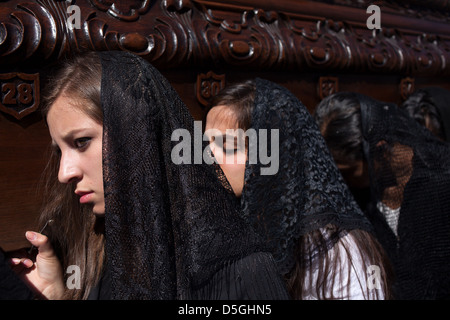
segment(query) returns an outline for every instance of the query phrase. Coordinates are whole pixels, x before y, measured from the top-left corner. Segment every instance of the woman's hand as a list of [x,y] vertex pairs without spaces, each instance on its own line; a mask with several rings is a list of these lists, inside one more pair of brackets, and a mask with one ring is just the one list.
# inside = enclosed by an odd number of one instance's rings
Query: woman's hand
[[28,231],[26,233],[26,237],[30,243],[38,249],[38,253],[34,262],[28,258],[14,258],[10,259],[12,268],[25,283],[44,299],[60,299],[63,297],[64,289],[64,284],[62,268],[60,262],[56,256],[52,246],[46,236],[36,232]]

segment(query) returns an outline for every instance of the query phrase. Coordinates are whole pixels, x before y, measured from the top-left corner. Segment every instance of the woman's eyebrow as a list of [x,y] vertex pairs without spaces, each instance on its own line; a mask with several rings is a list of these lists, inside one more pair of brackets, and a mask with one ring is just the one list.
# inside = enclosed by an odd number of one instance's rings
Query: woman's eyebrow
[[[83,132],[90,130],[90,128],[86,127],[81,127],[83,128],[79,128],[73,129],[67,132],[64,132],[61,136],[62,141],[66,141],[65,142],[69,141],[76,135]],[[51,144],[53,149],[59,149],[59,147],[57,143],[56,143],[53,139]]]

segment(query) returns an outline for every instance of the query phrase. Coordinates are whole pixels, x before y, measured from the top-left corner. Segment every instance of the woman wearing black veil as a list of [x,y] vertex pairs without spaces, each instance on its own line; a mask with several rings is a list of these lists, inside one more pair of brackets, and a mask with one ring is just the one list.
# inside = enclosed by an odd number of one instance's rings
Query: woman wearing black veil
[[[228,86],[222,90],[214,100],[207,116],[205,132],[210,138],[212,149],[216,159],[225,159],[227,153],[233,153],[235,162],[224,161],[220,164],[227,178],[223,182],[241,205],[245,217],[265,239],[274,256],[280,272],[286,280],[292,299],[389,299],[388,269],[383,250],[371,233],[372,227],[357,205],[343,180],[313,119],[304,105],[287,89],[269,81],[257,78]],[[262,161],[261,141],[252,141],[253,134],[260,135],[265,129],[268,135],[266,147],[273,162]],[[252,159],[252,150],[258,145],[258,158]],[[377,270],[376,278],[370,278],[372,268]],[[263,173],[270,167],[276,168],[275,172]],[[239,129],[245,131],[245,135],[238,135]]]
[[[185,106],[167,80],[154,68],[144,60],[132,54],[123,52],[88,53],[67,63],[51,84],[45,113],[55,149],[49,167],[49,201],[41,217],[41,225],[53,219],[46,236],[28,232],[27,237],[39,250],[35,264],[25,261],[16,267],[47,298],[92,299],[288,299],[284,284],[278,274],[272,256],[264,248],[258,236],[239,214],[239,209],[219,182],[216,173],[221,168],[203,164],[174,164],[170,153],[177,142],[171,141],[173,131],[181,128],[193,134],[193,121]],[[53,278],[45,274],[49,257],[59,257],[62,271],[73,265],[80,268],[82,276],[79,288],[60,287],[69,280],[70,274],[57,273]],[[86,181],[88,173],[98,177],[99,172],[91,171],[96,165],[102,168],[101,188],[87,189]],[[100,161],[85,162],[83,169],[79,160],[91,154]],[[56,290],[49,292],[44,285],[59,282]],[[87,129],[73,121],[78,117],[88,124]],[[67,133],[66,121],[72,130]]]
[[338,165],[355,169],[346,171],[346,177],[352,177],[359,167],[367,167],[367,174],[365,178],[370,185],[370,200],[367,206],[366,213],[374,226],[377,237],[386,250],[394,266],[395,278],[395,294],[397,299],[450,299],[450,187],[450,145],[436,138],[429,130],[420,125],[403,110],[395,105],[379,101],[358,93],[340,92],[326,98],[316,107],[315,116],[324,137]]
[[417,90],[406,99],[401,106],[412,117],[422,125],[428,128],[431,132],[444,141],[450,142],[450,91],[440,87],[426,87]]

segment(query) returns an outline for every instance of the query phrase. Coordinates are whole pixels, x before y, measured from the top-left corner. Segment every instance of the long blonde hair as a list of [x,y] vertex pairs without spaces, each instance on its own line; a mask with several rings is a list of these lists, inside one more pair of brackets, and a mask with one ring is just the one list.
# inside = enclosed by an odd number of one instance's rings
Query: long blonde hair
[[[72,289],[66,286],[64,299],[86,299],[92,287],[97,283],[101,276],[104,262],[104,219],[95,217],[92,212],[92,207],[80,204],[74,193],[74,184],[63,184],[58,181],[58,174],[60,158],[59,152],[55,150],[49,150],[49,160],[43,175],[44,203],[39,220],[39,229],[50,220],[54,222],[47,228],[45,233],[49,238],[62,265],[65,284],[70,274],[66,273],[67,268],[72,265],[78,266],[81,272],[80,287]],[[42,111],[45,118],[56,99],[61,96],[68,97],[84,112],[98,123],[103,124],[100,93],[101,85],[101,63],[97,54],[90,52],[65,62],[57,73],[49,81],[46,87],[48,91],[45,96],[45,101]]]

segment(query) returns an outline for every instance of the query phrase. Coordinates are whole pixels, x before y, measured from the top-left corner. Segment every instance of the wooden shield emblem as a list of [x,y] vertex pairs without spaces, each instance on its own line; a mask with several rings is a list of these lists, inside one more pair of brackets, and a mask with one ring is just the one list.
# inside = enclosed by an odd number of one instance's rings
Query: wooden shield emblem
[[203,74],[197,74],[196,93],[197,99],[200,103],[204,107],[208,106],[212,99],[225,85],[225,74],[218,75],[211,71],[207,72],[209,73]]
[[407,77],[402,79],[401,78],[400,87],[400,94],[403,99],[404,100],[405,100],[414,92],[415,88],[415,83],[414,78]]
[[25,116],[33,112],[38,108],[39,102],[39,74],[29,74],[12,72],[14,73],[8,73],[0,74],[0,87],[1,91],[0,102],[0,110],[14,117],[19,120]]
[[319,96],[321,100],[328,96],[333,94],[339,91],[338,84],[339,82],[337,77],[320,77],[319,81],[318,90]]

